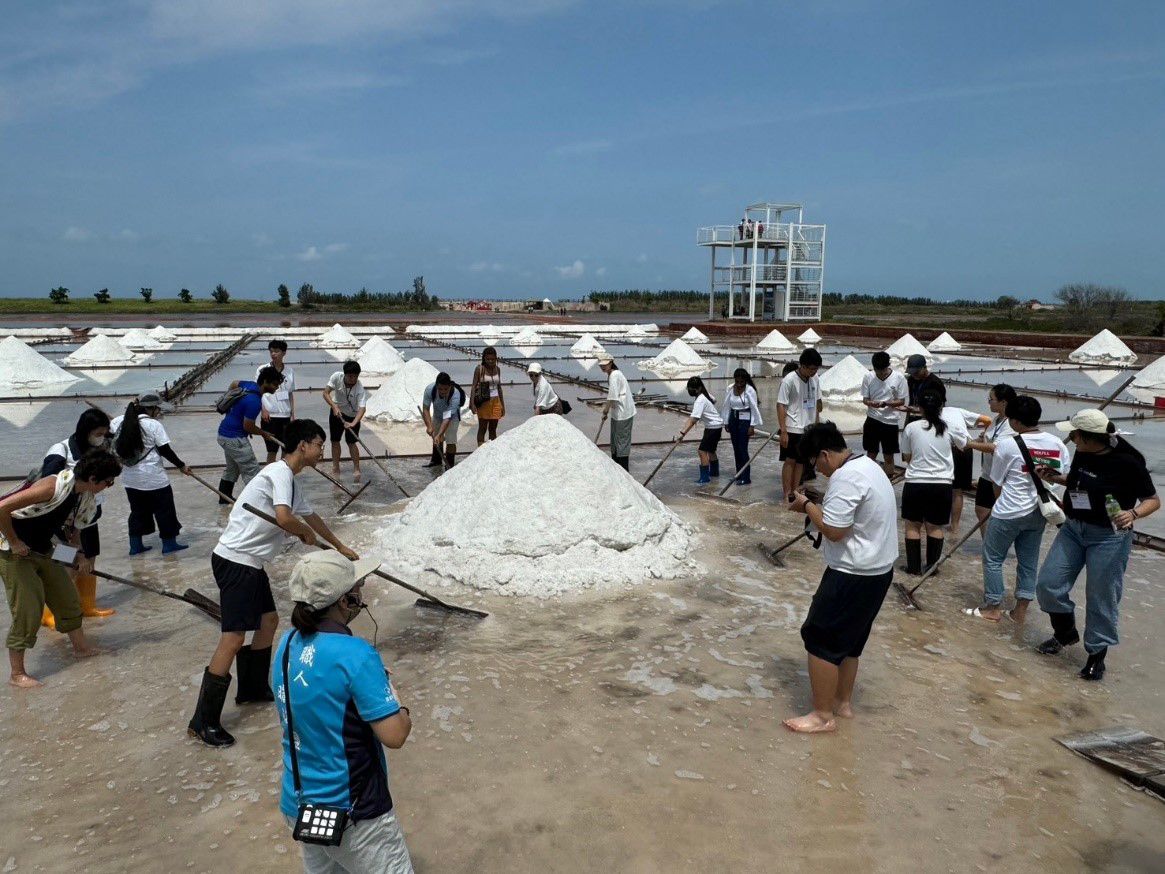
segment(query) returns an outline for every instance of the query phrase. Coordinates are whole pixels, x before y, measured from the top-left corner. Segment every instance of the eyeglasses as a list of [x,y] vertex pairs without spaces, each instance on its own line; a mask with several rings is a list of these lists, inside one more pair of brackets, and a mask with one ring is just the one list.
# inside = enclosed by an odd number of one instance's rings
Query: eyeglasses
[[318,448],[322,449],[326,443],[321,439],[309,441],[308,445],[314,448]]
[[101,485],[108,487],[112,487],[115,483],[115,478],[109,478],[102,481]]

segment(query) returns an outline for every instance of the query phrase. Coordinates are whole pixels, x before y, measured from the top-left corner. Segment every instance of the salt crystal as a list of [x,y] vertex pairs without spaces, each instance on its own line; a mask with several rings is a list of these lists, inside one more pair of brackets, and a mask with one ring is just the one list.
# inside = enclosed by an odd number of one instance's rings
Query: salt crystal
[[89,726],[87,730],[98,732],[104,732],[109,730],[111,726],[109,722],[104,720],[102,720]]
[[704,780],[705,778],[701,773],[683,769],[679,769],[673,772],[676,778],[692,780]]

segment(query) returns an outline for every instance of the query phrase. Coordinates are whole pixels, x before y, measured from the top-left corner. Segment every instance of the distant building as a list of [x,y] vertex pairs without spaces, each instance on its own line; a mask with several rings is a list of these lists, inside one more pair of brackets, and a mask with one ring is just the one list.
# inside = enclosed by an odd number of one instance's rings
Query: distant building
[[1035,299],[1032,299],[1026,302],[1025,307],[1032,311],[1049,310],[1053,310],[1057,308],[1057,306],[1053,304],[1047,304]]

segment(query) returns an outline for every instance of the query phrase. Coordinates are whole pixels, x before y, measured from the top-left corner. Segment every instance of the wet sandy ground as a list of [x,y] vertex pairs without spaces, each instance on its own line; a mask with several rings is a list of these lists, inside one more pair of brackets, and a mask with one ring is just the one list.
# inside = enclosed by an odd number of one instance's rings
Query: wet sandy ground
[[[1040,613],[1023,629],[958,616],[980,591],[977,536],[922,592],[925,612],[909,611],[890,593],[864,658],[854,719],[833,736],[803,737],[786,733],[779,719],[807,708],[808,686],[798,629],[822,569],[807,542],[790,549],[784,570],[767,563],[756,544],[780,542],[800,530],[800,520],[772,507],[777,460],[764,455],[747,506],[693,500],[694,460],[676,453],[652,486],[700,532],[702,575],[546,604],[449,588],[441,595],[492,611],[481,623],[414,608],[408,592],[370,585],[379,648],[415,721],[405,749],[389,754],[393,795],[418,871],[1017,871],[1165,871],[1165,807],[1052,741],[1055,736],[1120,723],[1162,733],[1161,555],[1135,551],[1126,582],[1123,637],[1103,684],[1087,685],[1076,678],[1082,652],[1046,659],[1031,650],[1048,632]],[[95,640],[114,651],[101,658],[73,663],[63,638],[45,631],[28,664],[47,686],[35,692],[0,689],[0,868],[7,871],[282,871],[298,869],[298,850],[278,814],[278,727],[273,708],[227,706],[223,721],[240,741],[228,751],[209,750],[184,735],[202,669],[218,629],[193,608],[103,583],[102,599],[119,607],[118,616],[86,623]],[[190,549],[179,557],[124,558],[124,496],[118,488],[107,506],[101,566],[183,590],[189,585],[214,594],[208,559],[224,515],[197,483],[174,480]],[[358,548],[367,546],[391,492],[375,471],[377,503],[364,502],[336,528]],[[276,561],[272,575],[283,616],[289,609],[282,584],[299,549]],[[304,479],[321,513],[340,503],[321,478]],[[643,479],[660,450],[638,450],[632,472]],[[422,486],[428,474],[401,460],[405,485]],[[372,625],[361,616],[355,632],[372,638]]]

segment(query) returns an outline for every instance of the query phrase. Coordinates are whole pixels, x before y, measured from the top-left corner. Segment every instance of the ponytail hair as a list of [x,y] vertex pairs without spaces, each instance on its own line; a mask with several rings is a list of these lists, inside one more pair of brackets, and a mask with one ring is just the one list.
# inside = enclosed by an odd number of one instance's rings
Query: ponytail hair
[[291,615],[291,623],[296,630],[306,635],[318,632],[322,620],[326,615],[329,608],[318,610],[303,602],[296,602]]
[[1110,445],[1114,453],[1125,454],[1137,460],[1140,465],[1145,466],[1146,461],[1142,453],[1116,432],[1116,424],[1110,421],[1106,433],[1102,435],[1085,432],[1081,432],[1089,439]]
[[745,368],[736,368],[733,374],[734,381],[737,379],[743,378],[747,386],[751,387],[756,393],[756,387],[751,376]]
[[144,449],[144,441],[140,424],[139,417],[144,411],[136,399],[128,404],[114,443],[114,449],[118,457],[123,460],[138,458]]
[[921,393],[917,402],[925,420],[934,430],[937,436],[942,437],[948,428],[947,423],[942,419],[941,414],[945,402],[943,397],[938,391],[928,390]]
[[711,403],[715,403],[714,399],[710,394],[701,378],[693,376],[687,381],[687,390],[690,396],[695,397],[702,395]]

